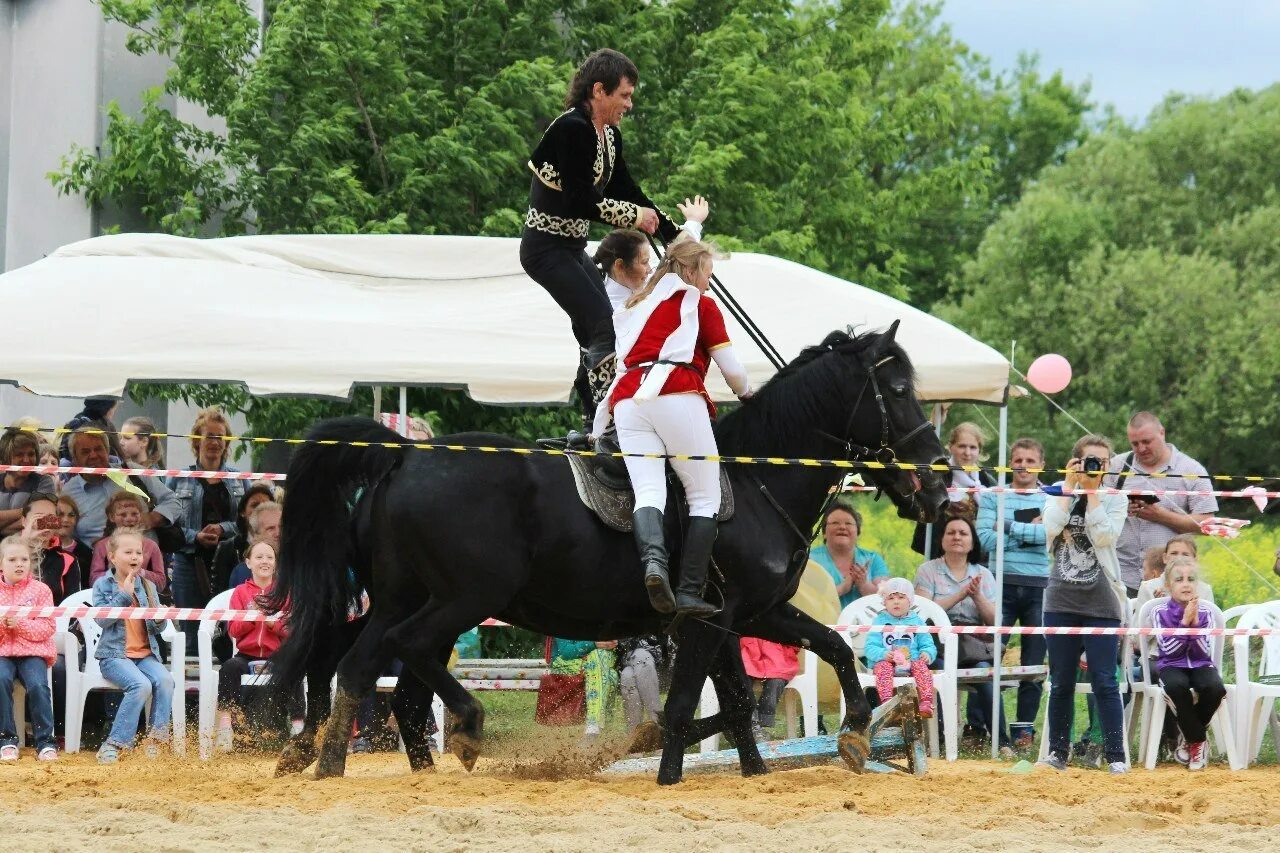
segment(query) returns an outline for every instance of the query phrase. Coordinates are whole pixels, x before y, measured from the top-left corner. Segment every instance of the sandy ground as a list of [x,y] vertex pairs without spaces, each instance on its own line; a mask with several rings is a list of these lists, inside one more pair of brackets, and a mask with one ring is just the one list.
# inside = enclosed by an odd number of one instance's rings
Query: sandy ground
[[1113,778],[1096,771],[1039,769],[1028,775],[1009,774],[1007,765],[970,761],[952,765],[932,761],[927,777],[853,775],[839,767],[799,769],[748,779],[733,774],[690,776],[683,785],[661,789],[649,777],[631,776],[540,781],[483,759],[471,775],[449,756],[435,770],[412,776],[400,755],[353,756],[346,778],[318,781],[308,775],[274,780],[270,757],[228,757],[205,764],[188,760],[127,757],[114,767],[99,767],[88,752],[42,766],[25,749],[20,762],[0,767],[0,794],[5,850],[49,851],[406,849],[439,851],[532,849],[561,851],[754,849],[819,850],[1076,850],[1123,844],[1132,850],[1161,844],[1177,850],[1277,849],[1280,771],[1270,766],[1234,774],[1219,766],[1194,775],[1177,766]]

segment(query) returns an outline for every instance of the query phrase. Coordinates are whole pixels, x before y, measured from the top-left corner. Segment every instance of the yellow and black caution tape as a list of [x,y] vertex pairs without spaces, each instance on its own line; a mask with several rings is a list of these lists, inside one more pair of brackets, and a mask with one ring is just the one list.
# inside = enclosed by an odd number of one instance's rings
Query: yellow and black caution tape
[[[980,466],[876,461],[722,455],[658,454],[520,447],[505,447],[406,441],[371,442],[227,435],[222,440],[258,444],[345,446],[363,448],[412,449],[430,451],[482,452],[499,454],[601,457],[674,460],[681,461],[708,461],[721,463],[879,470],[953,471],[1011,473],[1068,473],[1065,468],[1014,468],[1006,466]],[[1176,478],[1228,481],[1235,480],[1258,483],[1280,479],[1280,475],[1234,475],[1164,472],[1142,473],[1134,472],[1130,475],[1153,479]],[[75,431],[64,427],[52,428],[23,427],[21,431],[62,435]],[[205,436],[192,434],[153,432],[148,434],[157,438],[201,439]],[[81,432],[98,435],[131,435],[136,434],[90,428],[80,428]]]

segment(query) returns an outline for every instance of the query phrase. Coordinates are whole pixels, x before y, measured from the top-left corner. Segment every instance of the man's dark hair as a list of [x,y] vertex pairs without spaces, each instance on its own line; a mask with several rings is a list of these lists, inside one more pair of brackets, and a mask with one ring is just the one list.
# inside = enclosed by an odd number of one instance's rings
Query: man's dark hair
[[611,95],[618,87],[624,78],[634,84],[638,82],[638,69],[632,61],[619,51],[605,48],[596,51],[589,55],[576,72],[570,84],[565,101],[565,109],[583,106],[590,100],[595,82],[601,83],[606,93]]

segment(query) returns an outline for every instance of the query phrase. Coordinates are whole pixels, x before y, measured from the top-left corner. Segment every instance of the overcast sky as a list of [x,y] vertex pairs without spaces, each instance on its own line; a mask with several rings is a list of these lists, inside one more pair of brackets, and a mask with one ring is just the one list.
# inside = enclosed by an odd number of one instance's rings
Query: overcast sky
[[1280,0],[1067,0],[946,0],[942,15],[958,39],[992,60],[997,70],[1014,66],[1020,51],[1040,53],[1042,70],[1062,70],[1069,81],[1092,81],[1092,100],[1098,104],[1113,103],[1121,117],[1141,121],[1170,91],[1201,95],[1221,95],[1238,87],[1258,89],[1280,80]]

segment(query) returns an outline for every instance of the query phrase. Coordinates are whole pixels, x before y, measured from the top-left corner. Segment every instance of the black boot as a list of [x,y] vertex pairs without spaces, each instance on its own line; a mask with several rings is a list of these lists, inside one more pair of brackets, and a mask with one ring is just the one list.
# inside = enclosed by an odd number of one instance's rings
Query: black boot
[[666,547],[663,512],[653,507],[643,507],[634,511],[633,518],[634,535],[644,571],[644,581],[652,606],[660,613],[672,613],[675,609],[675,599],[670,586],[668,567],[668,552]]
[[718,608],[703,600],[702,596],[712,552],[718,529],[718,519],[702,517],[690,517],[680,562],[680,573],[676,596],[676,609],[679,614],[701,618],[709,617],[719,612]]

